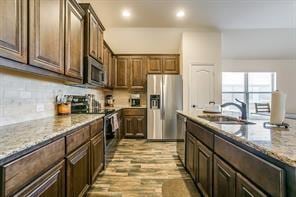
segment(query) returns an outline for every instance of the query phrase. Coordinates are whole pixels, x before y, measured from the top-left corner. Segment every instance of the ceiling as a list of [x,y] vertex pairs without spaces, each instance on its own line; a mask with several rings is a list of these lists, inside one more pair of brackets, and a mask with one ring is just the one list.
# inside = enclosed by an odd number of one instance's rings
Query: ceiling
[[[90,2],[103,23],[105,27],[182,27],[191,28],[202,27],[220,29],[253,29],[276,28],[296,28],[296,0],[79,0],[79,2]],[[185,17],[181,19],[177,19],[175,15],[178,9],[183,9],[185,12]],[[120,15],[123,9],[127,9],[131,11],[131,16],[128,18],[124,18]]]

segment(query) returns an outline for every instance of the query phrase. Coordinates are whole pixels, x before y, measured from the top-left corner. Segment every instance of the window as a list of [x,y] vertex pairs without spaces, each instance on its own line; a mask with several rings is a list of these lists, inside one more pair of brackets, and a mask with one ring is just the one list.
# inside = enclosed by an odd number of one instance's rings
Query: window
[[[222,103],[229,102],[235,102],[236,98],[246,103],[248,108],[247,108],[249,113],[255,113],[255,103],[271,103],[271,93],[275,90],[276,78],[276,73],[270,72],[251,72],[247,73],[243,72],[222,72]],[[226,108],[227,111],[231,111],[235,114],[241,112],[235,107],[231,106]]]

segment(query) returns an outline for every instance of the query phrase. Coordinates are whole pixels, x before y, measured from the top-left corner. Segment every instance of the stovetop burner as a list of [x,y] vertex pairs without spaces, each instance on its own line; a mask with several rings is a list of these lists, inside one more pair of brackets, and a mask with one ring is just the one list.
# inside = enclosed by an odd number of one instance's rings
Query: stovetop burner
[[92,111],[76,111],[71,113],[76,114],[103,114],[108,115],[113,113],[114,111],[115,113],[115,109],[95,109]]

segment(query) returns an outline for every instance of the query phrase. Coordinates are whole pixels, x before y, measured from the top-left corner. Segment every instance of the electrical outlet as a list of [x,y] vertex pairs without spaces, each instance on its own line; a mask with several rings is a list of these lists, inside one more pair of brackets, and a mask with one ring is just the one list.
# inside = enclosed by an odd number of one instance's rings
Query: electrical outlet
[[37,104],[36,107],[36,112],[43,112],[44,110],[44,104]]

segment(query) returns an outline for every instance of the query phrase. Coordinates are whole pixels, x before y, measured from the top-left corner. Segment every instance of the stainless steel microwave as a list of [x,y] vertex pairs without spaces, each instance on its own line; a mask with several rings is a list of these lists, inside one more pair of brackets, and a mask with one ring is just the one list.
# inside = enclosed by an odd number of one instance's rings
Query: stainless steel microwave
[[103,65],[93,58],[89,56],[84,58],[84,83],[90,85],[94,86],[98,86],[103,87],[105,84],[106,78],[104,69]]

